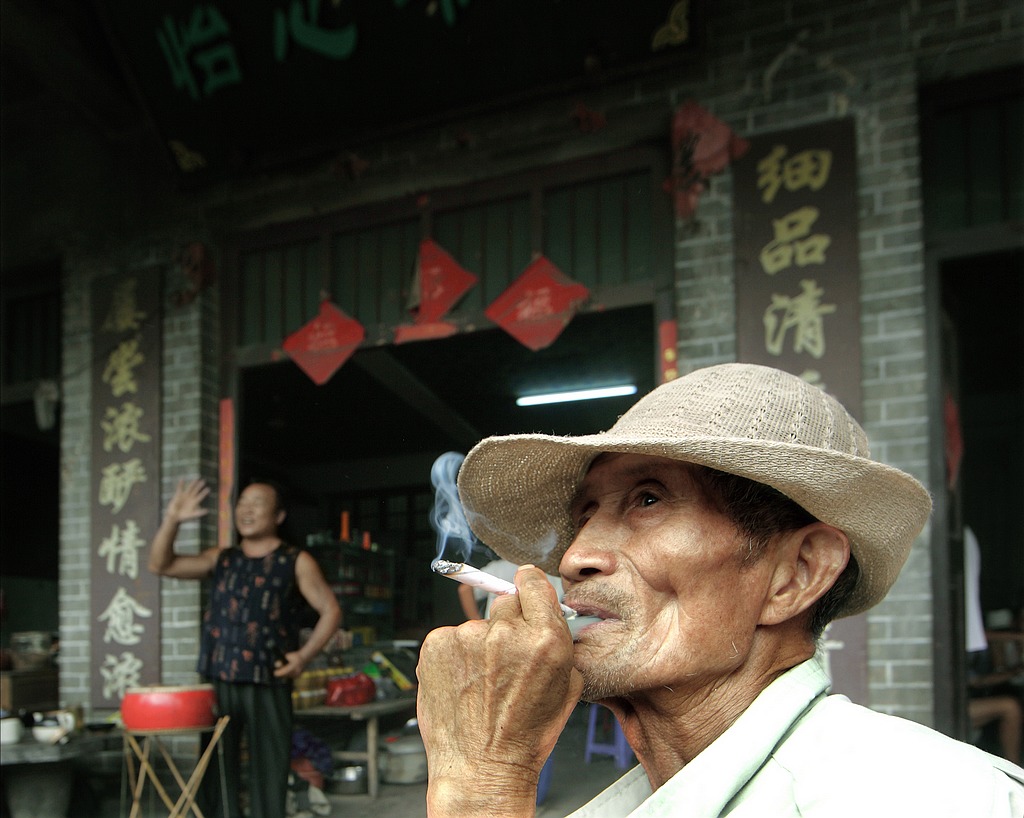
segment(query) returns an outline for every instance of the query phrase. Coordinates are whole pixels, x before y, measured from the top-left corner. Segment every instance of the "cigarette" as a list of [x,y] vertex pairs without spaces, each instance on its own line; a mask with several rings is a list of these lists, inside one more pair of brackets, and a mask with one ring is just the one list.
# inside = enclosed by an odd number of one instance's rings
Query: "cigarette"
[[[514,584],[467,564],[440,559],[430,565],[433,571],[452,580],[496,594],[517,594],[517,589]],[[601,621],[599,617],[589,616],[580,616],[574,609],[560,602],[560,607],[567,621],[574,640],[582,629],[588,625]]]

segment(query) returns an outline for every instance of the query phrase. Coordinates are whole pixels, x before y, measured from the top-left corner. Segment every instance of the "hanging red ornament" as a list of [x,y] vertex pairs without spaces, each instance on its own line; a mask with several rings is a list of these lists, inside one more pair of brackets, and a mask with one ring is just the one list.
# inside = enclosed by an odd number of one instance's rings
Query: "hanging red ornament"
[[421,241],[418,255],[416,276],[419,295],[418,303],[414,305],[416,323],[421,324],[439,321],[478,280],[477,276],[464,269],[453,257],[430,238]]
[[735,134],[730,127],[692,100],[688,100],[674,112],[671,129],[672,163],[671,175],[666,181],[664,187],[673,196],[676,215],[682,218],[691,218],[695,213],[700,195],[706,190],[708,178],[726,169],[730,162],[743,156],[749,149],[749,142]]
[[532,351],[543,349],[553,343],[570,321],[578,308],[589,296],[589,289],[569,278],[544,256],[539,256],[524,271],[485,311],[487,317]]
[[401,325],[396,328],[394,340],[398,344],[420,340],[431,340],[450,336],[457,332],[457,325],[439,320],[478,282],[478,277],[464,269],[451,255],[431,239],[423,239],[420,244],[416,262],[412,295],[408,307],[414,316],[414,325]]
[[286,339],[282,347],[301,369],[318,385],[325,384],[359,346],[365,338],[365,331],[362,325],[328,300],[323,300],[318,315]]

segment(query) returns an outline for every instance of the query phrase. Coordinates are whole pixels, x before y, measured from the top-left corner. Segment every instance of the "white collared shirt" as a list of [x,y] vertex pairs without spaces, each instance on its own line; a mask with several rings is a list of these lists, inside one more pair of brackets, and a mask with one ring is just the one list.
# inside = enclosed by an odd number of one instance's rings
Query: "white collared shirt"
[[766,688],[728,730],[653,794],[644,770],[637,766],[569,818],[714,818],[866,818],[1022,818],[1024,814],[1024,769],[916,723],[863,708],[838,695],[827,696],[829,680],[815,658],[790,669]]

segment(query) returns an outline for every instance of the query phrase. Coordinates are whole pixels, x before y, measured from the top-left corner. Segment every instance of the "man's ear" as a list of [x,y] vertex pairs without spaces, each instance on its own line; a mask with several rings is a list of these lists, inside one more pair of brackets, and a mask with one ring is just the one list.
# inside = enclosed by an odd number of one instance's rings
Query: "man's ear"
[[839,529],[822,522],[816,522],[784,535],[775,552],[776,564],[769,595],[762,612],[759,624],[774,625],[790,620],[807,610],[832,587],[847,565],[850,553],[849,538]]
[[283,510],[279,510],[276,516],[276,524],[278,527],[282,525],[287,515],[287,511]]

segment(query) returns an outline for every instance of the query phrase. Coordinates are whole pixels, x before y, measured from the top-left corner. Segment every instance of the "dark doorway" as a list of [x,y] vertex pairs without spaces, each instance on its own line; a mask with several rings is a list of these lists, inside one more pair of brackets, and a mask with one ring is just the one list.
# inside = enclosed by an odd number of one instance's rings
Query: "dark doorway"
[[1024,602],[1024,474],[1024,260],[1024,251],[1017,250],[946,261],[942,267],[942,304],[952,324],[956,398],[963,438],[963,454],[958,483],[960,523],[970,526],[977,535],[982,553],[981,598],[985,610],[1018,610]]
[[465,452],[487,435],[526,432],[581,435],[606,429],[636,400],[635,396],[534,407],[517,407],[516,396],[567,388],[634,383],[639,395],[653,389],[657,358],[654,307],[649,304],[577,315],[552,345],[534,353],[498,328],[462,333],[442,340],[361,349],[322,386],[317,386],[291,361],[249,368],[241,372],[239,394],[239,478],[243,482],[256,475],[275,478],[292,491],[289,535],[298,542],[337,542],[342,512],[349,512],[353,528],[370,531],[394,552],[395,632],[399,632],[458,621],[457,595],[442,581],[438,590],[426,569],[437,550],[428,515],[434,497],[429,474],[435,458],[448,451]]
[[[951,595],[962,596],[961,621],[954,623],[958,650],[964,658],[961,689],[955,697],[963,702],[963,737],[995,754],[1013,757],[1014,749],[1000,745],[1000,712],[1024,705],[1021,686],[1006,682],[1020,662],[1018,633],[1024,626],[1024,476],[1024,355],[1024,250],[1018,249],[947,259],[941,264],[941,299],[944,318],[943,363],[945,430],[949,512],[948,525]],[[1003,649],[1008,646],[1016,653],[1012,659]]]

